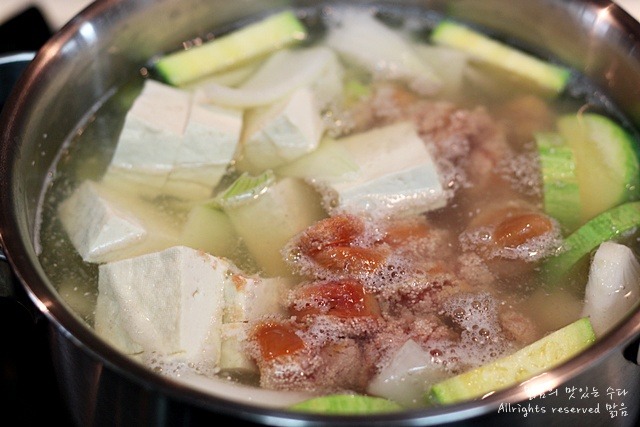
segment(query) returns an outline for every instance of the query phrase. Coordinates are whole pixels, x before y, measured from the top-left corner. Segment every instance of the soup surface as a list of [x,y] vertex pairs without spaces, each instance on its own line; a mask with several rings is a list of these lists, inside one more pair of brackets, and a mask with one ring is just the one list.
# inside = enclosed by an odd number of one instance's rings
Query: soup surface
[[[604,305],[597,296],[585,302],[585,295],[599,295],[590,256],[606,242],[629,248],[631,255],[619,268],[635,272],[635,215],[637,159],[623,148],[636,142],[622,115],[611,109],[605,95],[575,73],[493,38],[504,49],[496,59],[457,46],[441,27],[446,18],[438,15],[406,16],[398,11],[339,8],[300,11],[292,40],[184,82],[169,83],[177,71],[150,64],[148,73],[135,77],[100,108],[62,152],[42,202],[41,263],[66,302],[107,341],[153,369],[171,376],[216,378],[294,394],[282,402],[294,402],[310,396],[346,392],[385,397],[409,409],[434,404],[427,397],[433,384],[497,361],[586,316],[599,336],[618,319],[595,322]],[[618,234],[595,235],[593,246],[563,245],[574,232],[589,233],[589,221],[619,206],[633,206]],[[520,54],[565,77],[560,88],[535,79]],[[584,126],[586,117],[623,145],[612,155]],[[605,172],[593,178],[613,189],[613,200],[596,203],[599,189],[589,181],[595,167]],[[626,297],[608,302],[627,311],[638,297],[638,288],[623,281]],[[575,261],[549,262],[573,249]],[[176,66],[181,72],[194,66],[188,59]],[[588,139],[595,148],[575,148]],[[515,56],[515,70],[504,65]],[[243,31],[237,29],[213,42]]]

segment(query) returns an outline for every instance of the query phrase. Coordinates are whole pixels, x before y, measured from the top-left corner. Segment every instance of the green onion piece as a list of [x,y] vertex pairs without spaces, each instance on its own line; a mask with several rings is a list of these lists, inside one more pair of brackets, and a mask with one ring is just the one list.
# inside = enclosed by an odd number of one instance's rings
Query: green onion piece
[[255,177],[245,172],[224,191],[217,196],[215,201],[220,207],[225,208],[235,206],[246,203],[257,198],[266,192],[269,187],[275,182],[275,176],[272,170],[268,170]]

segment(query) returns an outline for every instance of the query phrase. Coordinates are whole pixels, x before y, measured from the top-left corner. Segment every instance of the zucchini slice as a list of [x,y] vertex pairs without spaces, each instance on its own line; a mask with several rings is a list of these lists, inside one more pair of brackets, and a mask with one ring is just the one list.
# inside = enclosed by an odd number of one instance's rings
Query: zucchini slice
[[468,27],[450,20],[442,20],[433,31],[431,37],[433,43],[458,49],[468,54],[474,60],[492,65],[532,82],[538,86],[556,93],[562,92],[566,86],[571,74],[568,69],[542,60],[491,38]]
[[250,60],[270,53],[305,39],[308,31],[292,11],[283,11],[246,26],[235,31],[187,50],[180,51],[163,56],[155,63],[155,69],[166,82],[178,86],[183,85],[212,73],[236,66]]
[[566,361],[595,342],[596,337],[589,319],[584,317],[548,335],[512,354],[488,364],[447,379],[433,386],[428,397],[430,401],[439,404],[449,404],[481,397],[489,393],[512,386],[544,372]]
[[613,239],[632,230],[640,225],[640,201],[622,204],[600,214],[583,225],[565,239],[556,256],[549,258],[543,265],[543,273],[545,277],[545,284],[548,289],[558,286],[579,261],[588,255],[602,243]]
[[543,198],[545,212],[559,222],[564,232],[573,232],[581,223],[581,207],[580,192],[576,172],[576,165],[573,150],[565,145],[563,138],[556,133],[537,133],[535,137],[537,145],[543,182]]
[[327,415],[362,415],[378,413],[396,412],[402,409],[400,405],[390,400],[378,397],[364,395],[346,394],[333,394],[310,399],[296,404],[290,407],[291,410],[301,412],[319,413]]
[[640,171],[636,149],[636,141],[620,126],[609,118],[595,113],[565,115],[559,118],[557,125],[559,131],[566,143],[574,152],[578,182],[582,207],[582,223],[611,208],[625,202],[638,199],[640,188]]

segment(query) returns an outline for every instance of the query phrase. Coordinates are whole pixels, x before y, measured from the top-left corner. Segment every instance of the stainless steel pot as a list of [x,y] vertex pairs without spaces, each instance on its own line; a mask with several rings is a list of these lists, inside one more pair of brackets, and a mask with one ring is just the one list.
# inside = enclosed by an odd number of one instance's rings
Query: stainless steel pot
[[[277,425],[383,425],[406,426],[456,424],[483,424],[632,425],[639,419],[640,369],[637,364],[640,308],[629,314],[618,327],[577,358],[520,386],[494,394],[482,400],[448,407],[372,417],[329,417],[302,415],[220,399],[157,375],[115,352],[62,303],[38,261],[34,238],[37,228],[38,204],[46,176],[63,142],[71,137],[84,117],[117,87],[137,73],[155,53],[175,48],[184,40],[204,34],[216,27],[275,8],[290,6],[313,7],[321,2],[310,0],[102,0],[93,4],[70,22],[39,51],[13,92],[2,115],[2,142],[0,164],[0,223],[3,249],[13,272],[40,311],[46,315],[50,326],[51,350],[59,381],[78,425],[195,425],[223,421]],[[355,1],[360,4],[384,4],[418,11],[429,8],[483,25],[563,60],[606,88],[635,125],[640,127],[640,25],[608,0],[455,0]],[[563,413],[574,408],[597,408],[599,413]],[[558,395],[529,400],[530,396],[549,390]],[[584,397],[585,387],[591,391],[588,399]],[[570,387],[576,387],[573,399]]]

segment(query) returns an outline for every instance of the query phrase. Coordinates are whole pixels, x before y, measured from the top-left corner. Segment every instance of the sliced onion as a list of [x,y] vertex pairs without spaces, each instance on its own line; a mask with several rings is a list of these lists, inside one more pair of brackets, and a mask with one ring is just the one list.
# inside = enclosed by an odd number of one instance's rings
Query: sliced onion
[[271,56],[254,75],[238,88],[230,87],[215,83],[210,83],[202,85],[202,91],[206,99],[211,103],[233,107],[246,108],[268,105],[284,97],[300,87],[311,84],[325,74],[331,71],[326,68],[337,65],[337,60],[334,53],[327,47],[316,47],[311,49],[299,50],[291,49],[279,51]]

